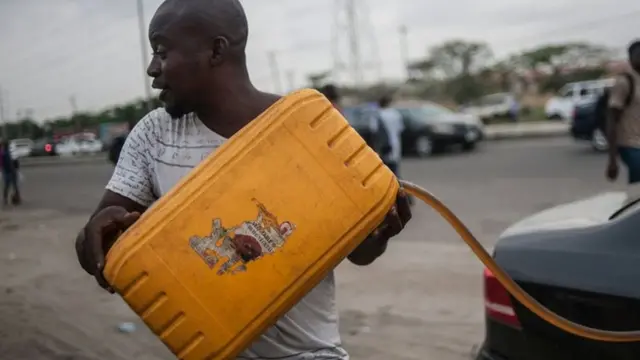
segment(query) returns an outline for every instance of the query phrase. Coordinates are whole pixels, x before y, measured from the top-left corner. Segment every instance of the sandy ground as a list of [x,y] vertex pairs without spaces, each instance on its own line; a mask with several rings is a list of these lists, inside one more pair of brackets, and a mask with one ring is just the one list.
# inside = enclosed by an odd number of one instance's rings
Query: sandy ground
[[[0,272],[3,276],[0,297],[0,359],[170,359],[174,358],[137,318],[120,298],[103,292],[80,268],[76,261],[73,243],[75,233],[86,220],[85,216],[69,216],[54,211],[33,210],[0,212]],[[341,325],[345,344],[354,359],[423,359],[456,360],[471,358],[472,348],[482,340],[482,310],[481,265],[462,244],[423,243],[399,240],[393,243],[387,254],[372,266],[363,269],[345,263],[338,268],[338,301],[341,312]],[[138,325],[134,333],[122,333],[117,325],[128,320]]]

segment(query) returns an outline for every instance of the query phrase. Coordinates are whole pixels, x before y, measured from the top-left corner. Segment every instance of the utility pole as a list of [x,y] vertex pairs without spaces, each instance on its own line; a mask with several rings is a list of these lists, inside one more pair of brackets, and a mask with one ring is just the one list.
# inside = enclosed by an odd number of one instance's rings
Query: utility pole
[[287,84],[288,88],[290,92],[295,90],[296,89],[295,80],[295,75],[293,70],[289,70],[286,72]]
[[351,60],[351,69],[354,85],[357,86],[362,83],[362,71],[360,55],[360,47],[358,27],[358,18],[356,12],[356,0],[345,0],[345,11],[347,16],[349,45]]
[[17,137],[19,138],[23,138],[23,128],[21,123],[25,116],[24,117],[23,111],[22,109],[18,109],[16,112],[16,115],[15,122],[17,125]]
[[273,50],[268,53],[269,63],[271,68],[272,80],[274,84],[275,92],[279,94],[283,92],[281,79],[277,60],[276,54]]
[[342,77],[345,66],[343,62],[343,58],[340,53],[340,40],[344,32],[342,28],[341,18],[343,7],[342,0],[334,0],[332,9],[333,17],[332,32],[331,43],[332,59],[333,63],[332,74],[331,74],[334,81],[339,81]]
[[77,104],[75,95],[71,95],[69,98],[70,105],[72,110],[72,115],[74,115],[76,114],[78,110],[77,108]]
[[150,80],[147,74],[147,68],[149,64],[148,55],[147,39],[146,30],[144,19],[144,13],[143,0],[137,0],[137,9],[138,21],[140,37],[140,44],[142,57],[141,58],[143,71],[142,73],[144,82],[145,96],[145,103],[147,107],[147,110],[151,111],[151,95]]
[[404,67],[404,72],[406,73],[407,81],[410,77],[409,65],[408,44],[408,31],[407,26],[403,25],[399,27],[400,41],[400,48],[403,63]]
[[4,104],[4,100],[2,88],[0,88],[0,120],[1,136],[1,140],[8,140],[7,137],[6,118],[5,120],[4,113],[5,109]]
[[72,113],[72,119],[76,118],[75,119],[75,131],[79,133],[82,129],[82,125],[80,121],[80,118],[76,116],[77,112],[78,112],[76,99],[75,95],[71,95],[69,98],[69,102],[71,107]]

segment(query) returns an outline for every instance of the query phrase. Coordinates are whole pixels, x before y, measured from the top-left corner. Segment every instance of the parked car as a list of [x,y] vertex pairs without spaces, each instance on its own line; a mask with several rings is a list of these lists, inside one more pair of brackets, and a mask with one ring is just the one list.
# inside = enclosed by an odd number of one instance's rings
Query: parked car
[[52,139],[48,139],[46,138],[44,139],[35,140],[33,146],[29,155],[33,157],[44,156],[57,156],[56,147],[56,142]]
[[572,137],[577,140],[590,142],[593,149],[597,151],[606,151],[608,148],[608,143],[605,130],[598,126],[596,109],[597,99],[594,99],[589,102],[574,106],[574,110],[570,130]]
[[596,80],[584,81],[569,83],[564,86],[559,90],[557,95],[549,99],[545,106],[545,114],[549,119],[570,120],[576,106],[591,102],[605,91],[605,90],[613,85],[615,79],[600,79]]
[[[394,106],[402,115],[405,127],[402,137],[404,155],[416,155],[420,157],[426,157],[436,152],[442,151],[451,145],[461,145],[466,150],[473,150],[477,143],[484,139],[484,129],[482,123],[476,116],[467,114],[457,113],[437,104],[428,102],[399,102]],[[376,106],[369,104],[352,107],[348,107],[342,110],[346,118],[365,140],[369,141],[372,137],[371,117],[375,116]]]
[[[586,326],[615,331],[640,330],[640,288],[637,284],[640,277],[638,235],[640,231],[640,198],[624,192],[609,192],[549,209],[514,224],[501,235],[494,249],[493,258],[524,290],[549,309],[570,320]],[[507,292],[490,271],[484,270],[484,278],[486,335],[483,346],[477,355],[476,360],[546,360],[591,359],[614,360],[639,359],[640,343],[612,343],[589,340],[569,334],[547,323],[527,309]]]
[[33,146],[33,140],[26,138],[19,139],[14,139],[9,142],[9,146],[11,154],[14,159],[18,159],[29,156],[30,153]]
[[371,104],[360,104],[362,105],[344,107],[342,110],[344,116],[350,124],[370,146],[372,143],[373,137],[372,133],[377,109],[377,105]]
[[55,147],[57,153],[61,156],[69,156],[99,153],[103,151],[103,144],[94,134],[88,133],[82,133],[61,138]]
[[510,93],[497,93],[484,96],[467,106],[463,107],[462,112],[468,114],[474,115],[484,120],[499,118],[517,119],[520,112],[520,105],[515,96]]
[[483,125],[477,117],[472,115],[457,113],[442,106],[431,103],[419,103],[414,104],[399,104],[395,106],[402,114],[406,129],[403,133],[403,153],[412,154],[422,157],[427,157],[434,153],[444,150],[451,145],[461,145],[465,151],[473,150],[484,137]]

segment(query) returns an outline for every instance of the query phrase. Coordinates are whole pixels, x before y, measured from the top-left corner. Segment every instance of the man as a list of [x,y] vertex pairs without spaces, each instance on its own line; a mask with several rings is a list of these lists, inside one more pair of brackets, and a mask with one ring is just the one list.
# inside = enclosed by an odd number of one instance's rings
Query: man
[[[238,0],[165,0],[152,18],[148,35],[154,53],[148,68],[148,75],[153,78],[153,87],[161,90],[160,98],[164,104],[164,109],[156,109],[145,116],[131,131],[126,141],[111,179],[95,212],[76,239],[76,251],[82,267],[97,280],[102,287],[110,290],[102,275],[105,264],[105,248],[115,241],[115,234],[133,224],[146,209],[169,190],[196,165],[230,137],[278,100],[279,96],[259,91],[251,83],[246,66],[245,49],[248,33],[247,18]],[[332,272],[274,326],[268,330],[242,354],[242,358],[331,359],[349,359],[342,346],[338,330],[338,316],[335,305],[335,291],[334,276]],[[396,205],[379,228],[348,256],[349,260],[358,265],[370,264],[385,251],[388,239],[400,232],[411,216],[404,192],[399,194]]]
[[378,104],[379,108],[378,113],[378,119],[376,132],[378,133],[377,150],[387,166],[399,177],[400,168],[400,164],[402,157],[402,133],[404,130],[404,125],[402,117],[398,110],[390,107],[392,102],[392,96],[386,95],[379,99]]
[[126,135],[124,134],[120,134],[115,137],[114,138],[109,148],[109,152],[108,156],[109,160],[114,166],[116,165],[119,158],[120,158],[120,154],[125,143],[126,139]]
[[335,85],[331,84],[327,84],[322,87],[321,87],[319,91],[333,104],[336,109],[341,110],[340,101],[340,95],[338,89]]
[[[18,184],[18,161],[13,159],[10,149],[9,141],[3,140],[0,144],[0,165],[2,170],[3,192],[3,205],[6,206],[10,203],[16,205],[20,204],[21,200],[21,197]],[[9,196],[12,189],[13,191],[11,198]]]
[[609,144],[609,159],[606,177],[611,181],[615,181],[619,175],[618,155],[628,170],[628,181],[630,185],[640,182],[640,41],[636,41],[628,47],[629,62],[631,69],[629,73],[618,77],[610,91],[608,105],[608,124],[607,128]]

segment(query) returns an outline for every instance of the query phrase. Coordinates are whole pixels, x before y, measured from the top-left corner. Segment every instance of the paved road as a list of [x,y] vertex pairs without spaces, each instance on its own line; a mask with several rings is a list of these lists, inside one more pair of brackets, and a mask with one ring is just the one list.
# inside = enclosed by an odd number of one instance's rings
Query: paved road
[[[133,334],[119,334],[112,328],[120,321],[139,321],[120,300],[97,291],[92,280],[79,270],[70,246],[76,231],[85,220],[84,215],[93,209],[111,172],[109,164],[47,166],[24,168],[26,207],[52,209],[82,216],[49,216],[48,211],[33,211],[35,220],[21,220],[1,236],[0,254],[14,255],[7,260],[0,259],[0,273],[7,275],[0,292],[10,294],[0,299],[0,316],[8,326],[0,327],[0,338],[10,345],[8,354],[11,358],[170,359],[166,350],[143,328]],[[470,358],[471,348],[483,340],[484,319],[481,274],[482,268],[443,220],[426,207],[415,207],[413,221],[383,257],[365,270],[343,262],[337,271],[337,290],[343,339],[354,360],[419,359],[461,360]],[[405,177],[430,189],[452,207],[486,245],[492,245],[500,232],[507,226],[522,217],[550,206],[613,188],[602,177],[605,157],[567,139],[554,139],[501,143],[487,143],[478,152],[469,154],[450,154],[427,160],[408,160],[403,169]],[[24,355],[25,349],[33,350],[35,355]],[[11,353],[11,344],[18,353]]]
[[[444,154],[427,160],[411,159],[406,161],[402,170],[405,178],[426,187],[439,196],[456,211],[478,236],[485,238],[493,238],[509,224],[522,217],[563,201],[568,201],[613,187],[603,179],[605,155],[593,153],[588,146],[577,144],[570,139],[559,138],[555,139],[485,143],[477,152]],[[24,187],[26,207],[51,208],[75,213],[92,211],[112,170],[108,163],[89,164],[33,167],[24,169],[25,181]],[[425,207],[415,208],[416,221],[405,234],[406,239],[422,239],[426,223],[430,234],[436,234],[436,240],[448,240],[452,234],[446,225]]]

